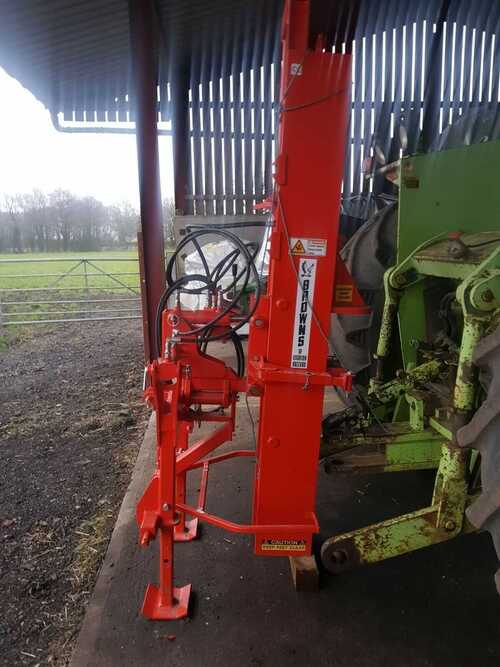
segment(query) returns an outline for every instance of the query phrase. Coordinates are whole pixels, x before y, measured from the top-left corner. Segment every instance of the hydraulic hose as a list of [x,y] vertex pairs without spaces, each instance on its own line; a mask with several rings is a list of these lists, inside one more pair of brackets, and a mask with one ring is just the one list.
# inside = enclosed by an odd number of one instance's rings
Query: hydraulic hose
[[[258,244],[246,244],[234,234],[222,228],[205,227],[192,231],[182,239],[168,263],[166,269],[167,287],[159,302],[156,317],[156,335],[158,351],[161,357],[161,316],[170,298],[177,290],[189,294],[200,294],[205,291],[214,293],[227,294],[234,290],[230,301],[206,324],[177,333],[184,338],[191,336],[197,339],[201,349],[205,349],[209,341],[230,338],[235,348],[238,375],[244,373],[244,355],[240,340],[236,332],[248,322],[254,313],[260,297],[261,289],[260,280],[255,264],[255,259],[258,252]],[[227,331],[213,336],[212,331],[219,321],[234,310],[252,278],[255,283],[255,299],[250,312]],[[219,236],[230,242],[234,247],[211,271],[198,239],[207,235]],[[193,244],[201,260],[205,274],[192,274],[173,279],[173,271],[177,257],[189,243]],[[231,268],[233,268],[233,279],[229,285],[224,288],[218,284]],[[236,261],[242,256],[245,266],[238,273]],[[202,282],[203,286],[191,288],[187,286],[192,282]],[[238,288],[238,282],[243,279],[242,285]]]

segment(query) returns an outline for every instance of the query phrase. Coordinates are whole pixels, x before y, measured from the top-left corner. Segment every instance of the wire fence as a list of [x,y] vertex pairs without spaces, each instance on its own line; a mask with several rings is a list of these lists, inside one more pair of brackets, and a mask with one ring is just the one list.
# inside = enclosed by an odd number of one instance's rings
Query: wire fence
[[0,326],[16,326],[32,324],[58,324],[66,322],[89,322],[107,320],[141,319],[138,261],[136,257],[120,257],[114,256],[97,258],[81,257],[12,258],[0,259]]

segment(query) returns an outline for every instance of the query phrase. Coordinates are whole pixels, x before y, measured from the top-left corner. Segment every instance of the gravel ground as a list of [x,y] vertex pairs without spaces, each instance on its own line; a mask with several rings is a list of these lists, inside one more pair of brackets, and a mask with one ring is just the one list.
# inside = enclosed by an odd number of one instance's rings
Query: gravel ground
[[0,622],[0,665],[67,664],[123,495],[128,483],[148,417],[140,400],[143,367],[141,328],[138,320],[62,326],[56,329],[31,331],[0,351],[0,463],[2,472],[0,490],[0,596],[2,607]]

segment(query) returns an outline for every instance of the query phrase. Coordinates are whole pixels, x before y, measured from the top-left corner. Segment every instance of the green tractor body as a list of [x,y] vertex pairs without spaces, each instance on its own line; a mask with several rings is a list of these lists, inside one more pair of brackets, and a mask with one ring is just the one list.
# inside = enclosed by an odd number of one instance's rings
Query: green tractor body
[[[436,470],[434,492],[427,505],[417,511],[327,539],[322,548],[322,561],[329,571],[339,572],[361,564],[375,562],[480,529],[488,529],[500,554],[500,307],[500,141],[495,141],[434,153],[403,158],[400,165],[396,263],[384,276],[384,305],[380,323],[374,372],[367,388],[358,390],[357,410],[351,406],[345,410],[349,428],[331,429],[321,450],[327,471],[386,472],[428,468]],[[342,424],[342,414],[334,423]]]

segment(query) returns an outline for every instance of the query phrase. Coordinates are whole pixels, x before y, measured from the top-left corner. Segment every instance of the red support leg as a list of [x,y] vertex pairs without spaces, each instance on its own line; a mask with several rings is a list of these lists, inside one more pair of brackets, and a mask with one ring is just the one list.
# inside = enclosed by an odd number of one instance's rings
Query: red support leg
[[[175,542],[184,542],[196,539],[198,527],[198,518],[186,520],[185,512],[181,511],[179,514],[179,520],[174,529],[174,538]],[[186,472],[184,471],[176,475],[176,504],[186,504]],[[178,441],[177,454],[179,454],[188,448],[188,441],[190,424],[187,422],[179,422],[178,433]]]
[[159,586],[149,585],[146,592],[141,612],[143,616],[152,620],[171,620],[187,616],[191,584],[178,588],[173,586],[174,574],[174,530],[178,517],[175,507],[175,490],[176,472],[175,468],[178,430],[177,407],[179,384],[175,384],[169,392],[165,392],[164,385],[155,383],[156,378],[153,373],[152,381],[157,418],[158,469],[153,483],[149,486],[139,504],[138,513],[138,520],[141,530],[141,544],[145,545],[159,532],[160,543]]
[[160,583],[159,588],[149,583],[145,596],[141,612],[146,618],[153,620],[175,620],[187,616],[191,587],[191,583],[181,587],[173,587],[173,547],[174,539],[172,527],[161,527],[160,532]]

